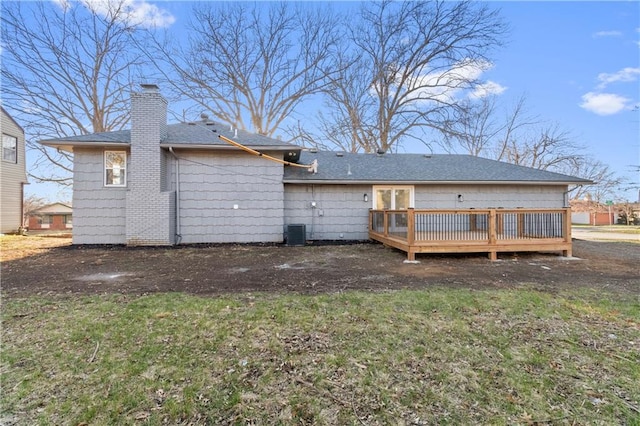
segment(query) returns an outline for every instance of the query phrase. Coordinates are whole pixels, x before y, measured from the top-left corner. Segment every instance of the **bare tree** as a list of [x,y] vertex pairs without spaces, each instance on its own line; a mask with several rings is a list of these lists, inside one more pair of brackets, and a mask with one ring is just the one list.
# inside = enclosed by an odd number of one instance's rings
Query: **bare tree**
[[629,225],[633,225],[638,223],[639,219],[637,212],[640,204],[636,203],[631,203],[627,201],[623,201],[616,204],[616,209],[620,215],[620,219],[624,221],[624,224]]
[[550,124],[538,129],[534,129],[528,134],[524,134],[518,137],[511,138],[505,145],[504,155],[499,159],[510,163],[534,168],[544,170],[557,170],[562,167],[576,167],[577,163],[582,156],[581,152],[581,147],[574,142],[569,132],[563,129],[558,124]]
[[51,2],[3,2],[1,19],[3,47],[2,76],[2,94],[4,106],[16,112],[26,129],[28,149],[37,153],[35,170],[30,170],[30,174],[36,181],[51,181],[67,185],[71,184],[71,154],[50,149],[37,143],[38,139],[70,136],[121,129],[129,122],[128,95],[133,72],[139,63],[139,56],[132,55],[130,38],[136,28],[127,19],[124,0],[109,2],[99,11],[89,2],[61,2],[59,6]]
[[188,47],[176,46],[157,40],[150,58],[177,93],[196,103],[200,111],[204,110],[220,121],[267,136],[272,136],[299,104],[324,86],[326,75],[334,71],[333,55],[338,37],[334,16],[330,13],[308,5],[298,7],[285,2],[277,4],[217,3],[200,4],[194,8],[190,28],[190,42]]
[[456,120],[446,128],[443,137],[443,147],[449,151],[462,151],[471,155],[481,156],[511,163],[580,177],[591,180],[593,184],[577,186],[571,189],[571,198],[580,200],[587,195],[596,202],[600,202],[607,197],[611,197],[623,185],[623,180],[614,174],[608,166],[586,154],[586,148],[575,141],[569,131],[563,129],[557,124],[549,124],[527,113],[525,96],[521,96],[513,107],[506,110],[504,116],[500,117],[497,99],[492,97],[466,101],[460,110]]
[[[359,19],[352,29],[348,41],[351,45],[344,48],[339,73],[326,89],[328,107],[332,114],[322,121],[321,130],[325,138],[352,151],[396,150],[405,138],[418,136],[423,128],[444,129],[452,119],[451,113],[460,107],[455,95],[473,86],[480,71],[489,65],[489,52],[500,44],[505,28],[497,12],[477,3],[436,1],[422,2],[401,2],[383,1],[363,3]],[[343,141],[334,141],[339,136]]]
[[501,159],[506,155],[508,146],[519,129],[537,123],[537,118],[528,115],[525,108],[525,96],[520,97],[514,108],[506,112],[503,121],[499,116],[497,100],[496,96],[486,96],[479,99],[467,99],[460,102],[460,108],[457,109],[455,117],[442,131],[442,138],[439,144],[448,152],[463,152],[475,156],[480,156]]

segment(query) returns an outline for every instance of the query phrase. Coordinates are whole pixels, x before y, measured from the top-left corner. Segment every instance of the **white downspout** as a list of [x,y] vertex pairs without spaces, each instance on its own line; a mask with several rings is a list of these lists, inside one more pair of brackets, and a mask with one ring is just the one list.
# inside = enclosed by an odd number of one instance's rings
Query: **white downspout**
[[176,244],[180,244],[182,238],[181,234],[180,219],[180,159],[174,152],[172,147],[168,147],[170,152],[176,160],[176,195],[175,218],[176,227],[175,232],[176,240]]

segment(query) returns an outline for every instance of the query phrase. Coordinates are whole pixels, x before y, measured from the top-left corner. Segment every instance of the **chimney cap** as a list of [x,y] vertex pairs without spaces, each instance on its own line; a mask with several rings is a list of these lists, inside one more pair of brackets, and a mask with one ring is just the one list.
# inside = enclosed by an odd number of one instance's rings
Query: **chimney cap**
[[159,87],[157,84],[151,83],[143,83],[140,85],[144,92],[157,92],[159,91]]

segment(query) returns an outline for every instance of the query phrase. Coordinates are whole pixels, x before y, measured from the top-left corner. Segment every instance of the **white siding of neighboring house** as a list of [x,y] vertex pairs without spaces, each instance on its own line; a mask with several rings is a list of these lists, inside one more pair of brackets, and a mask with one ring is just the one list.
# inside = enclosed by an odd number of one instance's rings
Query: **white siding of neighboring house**
[[[294,224],[306,224],[307,240],[368,240],[368,216],[372,198],[371,185],[316,185],[286,184],[285,189],[285,225]],[[364,194],[367,194],[368,201],[364,202]],[[314,201],[315,207],[311,206]]]
[[176,164],[174,160],[169,163],[173,189],[179,192],[179,231],[182,243],[283,242],[283,165],[242,152],[199,152],[176,150],[180,163],[179,189],[175,185]]
[[17,232],[22,223],[22,214],[23,184],[27,182],[25,155],[25,139],[24,132],[11,119],[2,112],[0,126],[0,133],[17,138],[17,163],[3,161],[0,152],[0,186],[1,190],[0,203],[0,233],[6,233]]
[[104,187],[104,149],[76,148],[74,152],[74,170],[73,179],[74,183],[73,200],[73,244],[126,244],[126,197],[127,187]]

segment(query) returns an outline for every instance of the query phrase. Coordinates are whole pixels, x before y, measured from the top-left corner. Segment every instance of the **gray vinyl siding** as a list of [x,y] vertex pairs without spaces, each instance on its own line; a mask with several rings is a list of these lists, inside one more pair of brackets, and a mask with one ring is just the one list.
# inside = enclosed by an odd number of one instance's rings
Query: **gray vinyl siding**
[[[179,195],[179,231],[182,243],[283,242],[283,166],[278,163],[244,153],[207,152],[175,151],[180,158]],[[173,182],[173,189],[175,189],[176,162],[170,163]]]
[[[372,194],[370,185],[312,185],[286,184],[285,189],[285,225],[294,224],[306,224],[307,240],[368,240],[368,212],[371,206]],[[364,196],[366,192],[369,202],[364,202]],[[312,207],[313,200],[317,206]]]
[[[126,199],[127,187],[104,187],[104,149],[80,149],[76,148],[74,153],[73,230],[73,244],[126,244]],[[127,174],[130,167],[127,163]]]
[[[373,185],[331,185],[285,184],[285,226],[291,224],[306,224],[307,240],[368,240],[368,210],[373,207]],[[564,204],[566,186],[484,185],[414,185],[415,209],[518,208],[563,208]],[[463,202],[458,202],[458,194],[463,196]],[[368,195],[368,202],[364,202],[364,194]],[[316,205],[312,206],[314,200]]]
[[23,131],[6,115],[3,112],[0,124],[0,133],[17,138],[17,157],[15,163],[3,161],[0,154],[0,186],[1,190],[0,205],[0,233],[7,233],[16,232],[22,224],[22,216],[23,184],[27,182],[25,163],[25,139]]
[[[420,185],[415,187],[415,209],[448,209],[489,208],[560,208],[565,207],[565,196],[566,186],[518,185]],[[458,194],[463,196],[463,202],[458,202]]]

